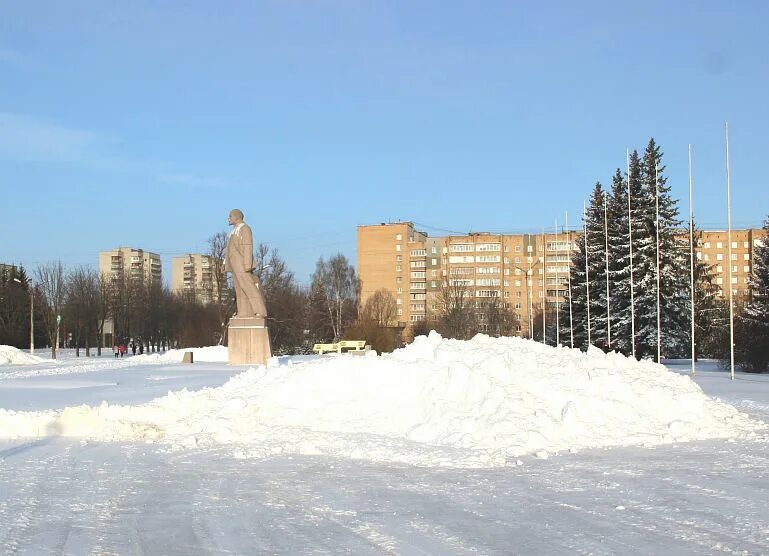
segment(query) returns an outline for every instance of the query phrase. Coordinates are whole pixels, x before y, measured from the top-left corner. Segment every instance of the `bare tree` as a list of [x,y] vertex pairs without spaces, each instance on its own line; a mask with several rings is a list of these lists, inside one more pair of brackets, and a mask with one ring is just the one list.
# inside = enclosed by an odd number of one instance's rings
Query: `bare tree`
[[221,327],[220,336],[220,343],[224,342],[226,331],[226,325],[230,317],[234,311],[234,296],[228,286],[227,276],[224,269],[224,261],[226,253],[226,247],[228,236],[227,232],[221,231],[211,236],[208,240],[208,254],[211,260],[210,261],[212,273],[213,291],[212,299],[217,309],[218,319]]
[[436,324],[437,330],[445,337],[460,339],[469,339],[477,332],[477,322],[475,310],[475,301],[471,295],[470,289],[462,280],[444,279],[436,298],[438,309],[438,318]]
[[91,337],[97,326],[99,289],[98,274],[90,268],[81,266],[70,273],[67,280],[67,298],[65,306],[66,319],[70,321],[70,330],[72,330],[75,344],[76,356],[80,357],[80,347],[83,339],[86,351],[86,356],[90,356]]
[[313,286],[322,300],[326,310],[329,324],[333,332],[334,339],[337,340],[342,337],[344,330],[354,319],[357,312],[357,304],[360,286],[355,270],[349,263],[344,254],[338,253],[326,262],[321,257],[316,266],[316,270],[313,276]]
[[66,279],[63,264],[59,261],[42,264],[35,270],[36,280],[42,296],[43,306],[43,315],[52,350],[52,358],[56,360],[59,343],[59,327],[57,319],[61,314],[66,298]]
[[397,305],[395,297],[388,290],[383,288],[375,292],[366,302],[361,312],[361,320],[370,320],[374,322],[380,327],[389,327],[397,325]]

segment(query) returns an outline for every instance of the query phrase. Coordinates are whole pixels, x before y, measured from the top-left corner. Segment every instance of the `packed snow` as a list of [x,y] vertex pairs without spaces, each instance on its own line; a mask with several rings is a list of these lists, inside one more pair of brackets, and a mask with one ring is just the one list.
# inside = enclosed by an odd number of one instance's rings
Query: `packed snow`
[[[433,333],[392,354],[379,357],[330,356],[281,365],[276,358],[270,364],[240,373],[221,386],[192,392],[185,389],[141,405],[84,405],[55,410],[31,412],[0,410],[0,438],[33,438],[53,435],[103,441],[162,443],[175,449],[229,445],[237,457],[262,458],[279,454],[320,455],[427,466],[491,467],[515,464],[524,454],[546,459],[550,454],[596,448],[637,445],[647,446],[716,438],[749,438],[765,426],[725,403],[706,396],[690,378],[669,371],[661,365],[594,350],[586,353],[566,348],[554,348],[518,338],[492,338],[480,335],[469,341],[447,340]],[[203,348],[200,357],[226,357],[226,348]],[[182,351],[147,357],[180,360]]]
[[0,345],[0,365],[21,365],[36,364],[44,361],[44,359],[24,352],[15,347],[4,345]]

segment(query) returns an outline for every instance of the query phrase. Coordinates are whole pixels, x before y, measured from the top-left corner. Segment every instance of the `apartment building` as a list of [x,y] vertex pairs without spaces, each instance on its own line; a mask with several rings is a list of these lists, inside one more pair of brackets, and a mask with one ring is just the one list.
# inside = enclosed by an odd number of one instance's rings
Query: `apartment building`
[[145,280],[149,283],[162,284],[162,269],[160,256],[155,253],[128,247],[119,247],[109,251],[103,251],[99,253],[99,272],[104,275],[115,279],[121,274],[129,277],[134,280],[141,279]]
[[404,326],[435,317],[446,288],[461,288],[479,310],[494,302],[519,314],[519,334],[528,335],[533,317],[545,304],[550,309],[568,301],[568,275],[571,250],[576,248],[576,232],[506,235],[475,233],[459,236],[432,237],[415,229],[411,222],[358,226],[358,270],[361,281],[361,303],[365,302],[376,290],[383,289],[392,292],[396,299],[398,324]]
[[214,284],[214,266],[212,258],[208,255],[198,254],[185,254],[187,255],[172,258],[171,273],[171,290],[176,293],[194,296],[199,302],[206,304],[216,300],[217,296]]
[[731,265],[731,282],[733,295],[737,297],[749,295],[750,289],[749,279],[752,271],[752,263],[755,249],[766,238],[763,229],[748,229],[746,230],[732,230],[730,247],[728,232],[724,230],[712,231],[702,231],[698,242],[695,246],[695,252],[697,259],[709,265],[715,276],[716,294],[722,296],[728,296],[729,273]]
[[16,271],[16,266],[14,265],[4,263],[0,263],[0,278],[7,280],[12,273]]
[[[568,302],[569,275],[572,251],[577,249],[583,234],[574,231],[557,233],[500,235],[485,233],[432,237],[418,230],[409,222],[358,226],[358,271],[361,282],[361,304],[365,302],[376,290],[385,289],[396,297],[398,326],[405,326],[435,317],[439,309],[442,289],[454,287],[464,287],[478,309],[495,300],[504,308],[515,311],[519,317],[519,335],[530,335],[533,318],[545,305],[550,310]],[[697,258],[711,265],[721,295],[728,295],[728,261],[732,264],[732,283],[734,296],[747,295],[754,250],[764,238],[760,229],[732,230],[731,257],[728,252],[727,231],[704,231],[695,250]]]

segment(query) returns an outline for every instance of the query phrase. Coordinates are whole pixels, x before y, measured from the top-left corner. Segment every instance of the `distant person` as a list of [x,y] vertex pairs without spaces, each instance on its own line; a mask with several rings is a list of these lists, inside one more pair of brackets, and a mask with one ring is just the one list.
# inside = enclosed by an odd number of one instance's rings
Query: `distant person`
[[139,353],[140,355],[143,354],[144,350],[144,345],[142,341],[139,345]]
[[126,345],[121,343],[119,347],[119,351],[121,359],[123,357],[126,351]]
[[137,347],[135,342],[131,342],[132,355],[136,356]]
[[117,358],[118,358],[119,350],[119,348],[117,344],[115,344],[114,346],[113,344],[113,349],[114,357]]

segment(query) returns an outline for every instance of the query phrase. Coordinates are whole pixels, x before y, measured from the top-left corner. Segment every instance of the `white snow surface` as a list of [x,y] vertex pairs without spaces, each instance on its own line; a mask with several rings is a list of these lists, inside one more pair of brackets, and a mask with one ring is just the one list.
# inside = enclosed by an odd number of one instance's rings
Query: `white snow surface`
[[[493,467],[515,464],[519,456],[532,455],[544,460],[551,453],[602,447],[640,445],[646,446],[718,438],[751,438],[766,425],[707,395],[693,381],[658,364],[594,350],[587,352],[546,346],[520,338],[492,338],[480,335],[469,341],[446,340],[433,333],[390,355],[361,357],[330,356],[283,364],[274,358],[267,367],[253,368],[233,377],[221,387],[177,391],[142,405],[85,405],[35,412],[0,410],[0,436],[9,439],[61,436],[103,441],[164,443],[174,449],[229,445],[237,457],[260,458],[283,454],[319,455],[424,466]],[[226,348],[201,348],[199,357],[226,357]],[[184,350],[146,357],[179,361]]]
[[133,358],[135,362],[150,362],[181,363],[185,352],[193,352],[193,362],[227,362],[228,358],[228,348],[225,346],[209,346],[207,347],[201,347],[178,349],[173,349],[161,354],[157,353],[139,355]]
[[0,345],[0,365],[16,364],[21,365],[35,364],[43,362],[44,359],[24,352],[15,347],[4,345]]

